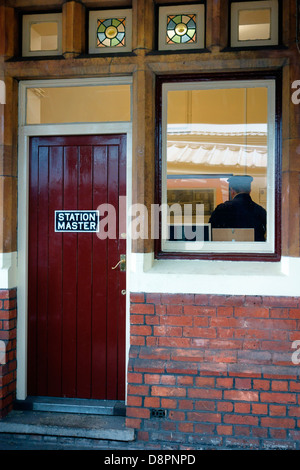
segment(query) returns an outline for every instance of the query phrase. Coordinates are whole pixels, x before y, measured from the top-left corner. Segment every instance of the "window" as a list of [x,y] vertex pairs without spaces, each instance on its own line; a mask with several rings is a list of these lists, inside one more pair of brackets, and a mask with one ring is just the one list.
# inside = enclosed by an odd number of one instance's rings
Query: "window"
[[23,15],[23,31],[22,52],[23,56],[59,55],[62,54],[62,14],[58,13],[58,14]]
[[232,2],[231,6],[231,46],[236,47],[278,45],[278,0],[270,0],[268,1]]
[[277,103],[276,98],[276,78],[238,79],[215,79],[191,80],[159,77],[158,90],[161,105],[158,118],[158,131],[161,137],[160,160],[158,175],[161,210],[161,238],[157,245],[159,256],[167,253],[180,255],[190,253],[198,257],[208,257],[212,254],[224,255],[229,253],[236,257],[267,254],[267,258],[277,257],[280,234],[280,227],[277,219],[280,184],[278,176],[279,166],[279,153],[277,143],[279,131],[276,126]]
[[127,81],[128,83],[120,84],[120,79],[110,80],[110,85],[96,85],[88,83],[84,86],[75,81],[71,86],[56,86],[55,82],[52,86],[44,83],[39,87],[35,87],[28,86],[26,96],[26,124],[50,124],[84,122],[129,122],[131,119],[131,85],[129,81],[124,78],[123,82]]
[[204,27],[205,23],[204,16],[204,4],[198,5],[183,5],[160,7],[159,10],[159,50],[170,50],[204,48]]
[[94,54],[100,54],[130,52],[132,49],[132,12],[129,8],[122,10],[110,10],[90,11],[89,16],[89,53]]

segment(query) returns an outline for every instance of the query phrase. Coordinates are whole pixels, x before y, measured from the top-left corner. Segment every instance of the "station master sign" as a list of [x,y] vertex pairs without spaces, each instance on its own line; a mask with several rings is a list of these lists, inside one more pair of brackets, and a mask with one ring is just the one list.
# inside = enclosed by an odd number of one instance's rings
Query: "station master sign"
[[55,213],[55,232],[98,232],[99,230],[99,211],[93,210],[56,210]]

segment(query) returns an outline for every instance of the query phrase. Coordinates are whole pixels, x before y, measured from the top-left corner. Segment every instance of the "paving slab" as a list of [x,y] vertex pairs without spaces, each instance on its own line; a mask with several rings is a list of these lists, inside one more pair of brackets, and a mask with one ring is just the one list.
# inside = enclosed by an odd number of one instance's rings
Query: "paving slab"
[[86,414],[64,413],[55,412],[33,411],[29,410],[27,411],[13,410],[9,415],[0,421],[0,433],[11,434],[31,434],[47,436],[53,436],[109,440],[130,442],[135,439],[134,429],[126,428],[125,421],[125,417],[119,416],[109,416]]

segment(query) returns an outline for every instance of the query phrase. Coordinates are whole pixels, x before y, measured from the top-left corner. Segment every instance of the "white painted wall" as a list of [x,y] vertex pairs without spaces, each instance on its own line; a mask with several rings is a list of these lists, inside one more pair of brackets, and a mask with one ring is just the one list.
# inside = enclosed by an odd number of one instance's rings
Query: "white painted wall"
[[148,254],[132,254],[130,267],[129,284],[131,292],[168,293],[185,293],[231,295],[288,296],[300,296],[300,258],[283,257],[280,262],[209,261],[197,260],[155,260],[153,252]]
[[17,251],[12,253],[0,253],[0,289],[9,289],[17,287]]

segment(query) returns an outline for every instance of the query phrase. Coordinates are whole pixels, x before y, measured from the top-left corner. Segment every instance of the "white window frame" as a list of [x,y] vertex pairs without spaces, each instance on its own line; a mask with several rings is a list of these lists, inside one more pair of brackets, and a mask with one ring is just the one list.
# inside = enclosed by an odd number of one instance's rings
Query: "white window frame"
[[[105,10],[89,11],[89,30],[88,34],[89,38],[89,54],[106,54],[130,52],[132,51],[132,9],[121,9],[119,10]],[[98,18],[103,18],[107,19],[117,17],[126,17],[126,42],[125,46],[121,47],[97,47],[97,22]]]
[[[203,49],[205,45],[205,8],[204,4],[200,4],[196,5],[185,5],[167,6],[159,7],[159,21],[158,44],[158,48],[163,51],[170,50],[197,49]],[[176,44],[166,44],[165,40],[167,27],[167,17],[175,14],[197,14],[197,38],[196,42],[192,43]]]
[[167,239],[167,213],[162,210],[161,241],[161,251],[167,253],[169,252],[185,254],[189,253],[206,254],[210,253],[215,254],[237,253],[266,254],[271,254],[275,253],[275,165],[276,160],[275,155],[276,129],[275,122],[276,92],[275,79],[264,80],[258,79],[256,80],[237,80],[202,82],[188,82],[166,83],[162,84],[162,150],[161,187],[162,189],[161,200],[162,207],[166,207],[167,203],[167,106],[167,96],[169,91],[187,90],[243,88],[248,88],[263,87],[268,89],[268,132],[267,141],[268,151],[267,174],[267,186],[268,190],[267,201],[267,241],[263,242],[213,242],[209,241],[205,242],[201,241],[171,241]]
[[[41,80],[40,82],[46,85],[39,87],[46,89],[57,88],[64,88],[77,87],[75,88],[97,86],[97,84],[95,86],[95,80],[91,79],[72,79],[63,81],[53,79],[55,80]],[[110,80],[99,78],[97,83],[104,89],[109,86],[109,87],[121,85],[129,85],[131,89],[130,90],[130,96],[132,97],[132,86],[132,82],[131,77],[123,77],[122,80],[118,77],[110,77]],[[60,125],[59,122],[33,123],[28,123],[27,115],[23,116],[23,114],[20,119],[22,119],[21,125],[31,126],[52,125]],[[118,122],[122,123],[131,122],[132,120],[132,99],[131,97],[130,104],[130,111],[129,109],[130,117],[128,120],[122,120],[118,121],[117,119],[108,121],[102,120],[103,116],[99,116],[99,121],[90,121],[93,122],[97,122],[114,123]],[[29,90],[39,88],[38,86],[33,85],[38,81],[28,81],[26,84],[26,92]],[[28,95],[26,95],[24,105],[24,110],[25,108],[27,113],[28,106]],[[72,121],[70,122],[66,121],[60,123],[63,125],[67,124],[71,124],[78,121]],[[82,123],[90,122],[86,120]]]
[[[33,14],[23,15],[22,30],[22,56],[26,57],[35,56],[45,56],[62,55],[62,13],[51,13],[49,14]],[[57,50],[46,50],[30,51],[30,37],[31,25],[37,23],[46,23],[48,22],[56,22],[58,26],[57,46]]]
[[[246,47],[261,46],[278,45],[279,39],[279,34],[278,30],[279,22],[279,13],[278,0],[267,0],[265,1],[234,2],[231,5],[231,47]],[[271,9],[270,30],[270,39],[250,40],[239,40],[239,12],[243,10],[258,10],[261,9]]]

